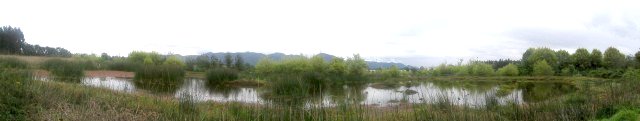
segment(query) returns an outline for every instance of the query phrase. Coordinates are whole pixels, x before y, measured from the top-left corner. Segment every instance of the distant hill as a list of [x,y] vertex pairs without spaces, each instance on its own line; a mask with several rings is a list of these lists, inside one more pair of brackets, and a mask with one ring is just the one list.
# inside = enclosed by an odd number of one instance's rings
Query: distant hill
[[[247,63],[251,65],[256,65],[260,59],[267,57],[268,57],[274,60],[280,60],[284,58],[291,57],[300,56],[302,55],[289,55],[282,53],[277,53],[267,54],[251,52],[239,52],[237,53],[228,53],[232,55],[232,57],[236,57],[236,55],[240,55],[244,60]],[[382,62],[366,61],[369,66],[370,69],[387,68],[393,66],[391,65],[395,65],[399,68],[403,68],[408,66],[402,63]],[[222,60],[227,53],[223,52],[219,52],[215,53],[210,52],[208,53],[202,54],[210,57],[212,56]],[[336,56],[324,53],[319,53],[319,55],[321,55],[325,61],[329,61]],[[190,60],[194,59],[200,55],[187,55],[182,57],[186,60]]]

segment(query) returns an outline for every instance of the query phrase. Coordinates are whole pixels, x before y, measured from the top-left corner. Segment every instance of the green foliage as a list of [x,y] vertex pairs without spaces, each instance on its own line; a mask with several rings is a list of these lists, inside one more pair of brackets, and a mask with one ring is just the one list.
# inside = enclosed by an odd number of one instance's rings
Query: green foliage
[[164,63],[164,65],[169,65],[182,66],[180,67],[185,66],[184,62],[175,55],[172,55],[168,57]]
[[536,62],[533,66],[533,70],[532,75],[537,76],[552,76],[554,73],[553,68],[545,61],[547,60],[543,60]]
[[478,76],[490,76],[494,75],[495,71],[493,70],[492,65],[483,63],[476,62],[472,62],[469,66],[469,68],[471,75]]
[[71,57],[72,53],[63,48],[57,47],[42,47],[38,45],[34,45],[28,44],[25,40],[24,35],[20,28],[8,26],[0,27],[0,54],[17,54],[33,56],[46,56],[67,57]]
[[635,81],[640,81],[640,70],[636,69],[628,69],[622,76],[621,78],[624,80]]
[[84,71],[85,65],[77,61],[69,61],[58,59],[50,59],[46,61],[45,61],[41,64],[41,68],[50,72],[54,79],[55,80],[64,81],[79,82],[80,80],[84,75]]
[[28,66],[29,65],[25,62],[16,58],[12,57],[0,57],[0,68],[11,68],[22,69],[26,69]]
[[138,80],[142,80],[161,81],[178,81],[182,80],[185,76],[185,72],[183,68],[179,66],[173,65],[145,65],[141,68],[136,70],[135,73],[135,79]]
[[606,51],[605,49],[604,58],[604,62],[603,60],[605,67],[606,67],[610,69],[624,69],[625,65],[626,67],[626,62],[625,55],[619,52],[619,50],[613,47],[609,47]]
[[638,112],[631,110],[623,110],[619,111],[608,120],[615,121],[636,121],[640,120],[640,114],[639,116]]
[[537,62],[542,60],[546,60],[552,68],[553,69],[557,67],[558,67],[558,56],[556,56],[556,52],[552,50],[549,48],[544,47],[542,48],[529,48],[523,55],[522,61],[523,61],[525,72],[529,72],[533,69],[533,65]]
[[221,61],[214,56],[200,55],[195,58],[196,59],[188,60],[186,62],[187,70],[200,72],[205,71],[209,69],[221,67]]
[[162,65],[166,58],[163,58],[159,53],[155,52],[149,52],[137,51],[133,51],[128,55],[127,60],[128,61],[132,63],[144,64],[151,65]]
[[354,54],[352,58],[348,58],[346,61],[347,69],[347,75],[351,78],[363,78],[368,69],[367,63],[361,58],[359,54]]
[[590,61],[591,67],[592,69],[596,69],[602,67],[603,63],[603,56],[601,51],[597,49],[593,49],[591,53],[591,63]]
[[137,69],[142,68],[143,65],[138,63],[133,63],[128,61],[120,60],[113,60],[115,61],[107,62],[106,65],[107,66],[106,68],[110,70],[124,71],[135,72]]
[[0,119],[5,120],[26,120],[29,112],[27,110],[28,105],[32,103],[30,91],[26,88],[30,85],[31,75],[29,70],[9,69],[0,66]]
[[221,68],[213,68],[215,69],[211,69],[206,72],[206,79],[207,79],[209,83],[213,83],[217,84],[228,81],[232,81],[238,79],[238,71],[234,70],[235,69]]
[[498,75],[505,76],[517,76],[519,75],[519,71],[517,66],[513,64],[509,64],[497,70]]
[[575,53],[571,56],[574,64],[577,70],[582,71],[584,71],[591,68],[591,56],[588,50],[584,48],[578,48]]
[[639,69],[640,67],[640,51],[636,52],[635,56],[634,54],[636,62],[636,67],[637,65]]
[[13,54],[20,53],[21,49],[21,46],[26,43],[25,42],[24,36],[20,28],[8,26],[2,26],[4,27],[0,27],[0,54]]
[[245,70],[247,67],[245,67],[245,63],[243,58],[238,54],[239,55],[236,55],[235,59],[234,66],[233,66],[236,70],[241,71]]
[[564,69],[570,67],[568,66],[573,66],[572,61],[571,55],[567,52],[569,51],[563,50],[558,50],[556,53],[556,55],[558,59],[558,65],[559,63],[558,68],[560,69]]
[[393,65],[389,68],[380,70],[378,70],[383,72],[381,73],[383,73],[385,77],[396,78],[401,76],[400,71],[397,67],[398,66]]

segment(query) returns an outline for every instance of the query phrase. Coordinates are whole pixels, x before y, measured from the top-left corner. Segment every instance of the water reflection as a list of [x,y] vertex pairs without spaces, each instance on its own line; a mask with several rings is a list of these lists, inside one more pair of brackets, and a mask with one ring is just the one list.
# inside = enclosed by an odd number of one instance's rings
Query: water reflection
[[196,79],[188,79],[182,87],[175,93],[175,97],[178,98],[188,96],[195,101],[205,101],[228,102],[232,102],[255,103],[262,103],[265,101],[259,98],[259,94],[257,88],[240,88],[221,86],[215,86],[207,85],[204,80]]
[[82,80],[81,84],[93,87],[105,88],[125,92],[132,92],[141,91],[150,92],[154,94],[170,94],[177,98],[188,98],[191,100],[201,102],[207,101],[224,102],[236,102],[257,104],[280,105],[297,105],[307,107],[315,107],[334,106],[338,104],[356,104],[386,106],[396,105],[404,103],[435,103],[444,100],[456,105],[465,105],[474,107],[496,102],[499,104],[505,104],[511,102],[519,104],[543,101],[573,92],[578,89],[573,85],[568,83],[548,82],[475,82],[451,81],[447,82],[429,81],[414,85],[409,85],[386,89],[380,89],[372,87],[371,84],[351,84],[331,85],[309,94],[300,96],[291,96],[273,95],[270,89],[251,87],[233,87],[217,84],[209,84],[205,81],[200,79],[190,78],[170,84],[166,84],[160,85],[155,83],[135,81],[131,79],[124,78],[104,77],[87,77]]
[[122,78],[106,77],[91,77],[83,79],[81,83],[84,85],[95,87],[106,88],[119,91],[130,92],[135,92],[136,90],[135,86],[134,85],[131,81],[131,79]]

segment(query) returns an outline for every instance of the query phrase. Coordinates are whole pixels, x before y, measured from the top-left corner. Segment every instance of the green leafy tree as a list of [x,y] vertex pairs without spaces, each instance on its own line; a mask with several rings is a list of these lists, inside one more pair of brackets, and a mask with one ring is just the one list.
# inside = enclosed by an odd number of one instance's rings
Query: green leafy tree
[[568,52],[569,51],[563,50],[558,50],[556,53],[556,55],[558,59],[558,68],[561,69],[567,68],[568,66],[572,65],[572,61],[571,56]]
[[245,63],[243,58],[239,55],[241,54],[237,54],[235,58],[234,68],[239,71],[241,71],[245,70],[246,66],[245,68]]
[[590,68],[591,68],[591,56],[588,50],[584,48],[578,48],[575,53],[571,56],[574,64],[577,70],[582,71],[584,71]]
[[494,71],[492,65],[478,62],[471,62],[473,63],[469,65],[470,67],[470,71],[472,75],[477,76],[489,76],[494,75],[495,72]]
[[502,76],[517,76],[519,75],[519,71],[517,66],[513,64],[512,65],[511,63],[499,69],[498,70],[498,74]]
[[603,56],[601,51],[597,49],[593,49],[591,53],[591,69],[594,69],[602,67],[603,63]]
[[532,75],[537,76],[552,76],[554,73],[553,68],[545,61],[547,60],[542,60],[535,63],[534,66],[533,70]]
[[226,53],[224,57],[224,62],[226,67],[228,68],[232,68],[233,64],[233,59],[231,54],[230,53]]
[[4,27],[0,27],[0,53],[18,54],[21,53],[21,49],[25,42],[24,36],[20,28],[8,26],[2,26]]
[[[549,48],[544,47],[542,48],[528,49],[529,53],[525,52],[525,54],[523,54],[523,60],[521,61],[524,61],[525,68],[532,68],[532,65],[541,60],[545,60],[549,62],[549,64],[552,68],[556,68],[558,65],[558,59],[556,55],[556,52],[552,50]],[[528,70],[530,69],[525,69]]]
[[181,66],[181,67],[185,65],[184,62],[175,55],[172,55],[168,57],[164,63],[166,65],[174,65]]
[[352,58],[348,58],[346,62],[348,69],[347,67],[348,72],[347,73],[352,76],[357,76],[362,77],[367,72],[368,68],[368,67],[365,61],[361,58],[359,54],[354,54]]
[[334,57],[329,64],[329,66],[328,73],[332,75],[340,76],[344,76],[344,75],[347,71],[347,66],[342,58]]
[[400,77],[400,71],[396,65],[393,65],[386,70],[386,74],[388,77],[392,77],[397,78],[395,77]]
[[610,47],[605,50],[604,57],[604,66],[610,69],[621,69],[625,67],[626,66],[626,62],[625,55],[620,52],[619,51],[619,50],[613,47]]
[[143,64],[148,65],[154,65],[154,63],[150,56],[146,56],[143,61]]
[[327,65],[324,61],[323,57],[320,55],[317,55],[313,56],[310,60],[311,67],[313,72],[320,73],[324,74],[326,69]]

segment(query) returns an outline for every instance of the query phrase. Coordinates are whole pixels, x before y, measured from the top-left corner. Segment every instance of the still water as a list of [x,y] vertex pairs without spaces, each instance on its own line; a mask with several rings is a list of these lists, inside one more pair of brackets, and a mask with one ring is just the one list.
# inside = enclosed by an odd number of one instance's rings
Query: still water
[[[577,88],[569,83],[553,82],[504,82],[482,81],[424,81],[418,84],[384,88],[374,88],[373,84],[345,85],[327,89],[318,94],[301,98],[297,98],[293,100],[301,100],[305,106],[333,106],[338,104],[347,102],[375,106],[389,106],[410,103],[435,103],[439,101],[446,101],[456,105],[477,106],[485,105],[489,101],[500,104],[513,103],[519,104],[546,100],[574,92]],[[208,86],[203,79],[189,78],[175,84],[159,86],[134,81],[128,78],[100,77],[87,77],[82,80],[80,84],[92,87],[104,88],[127,93],[142,92],[155,94],[172,96],[179,99],[187,99],[199,102],[211,101],[218,102],[234,102],[254,104],[273,104],[279,101],[265,97],[269,92],[269,89],[258,87],[238,87]]]

